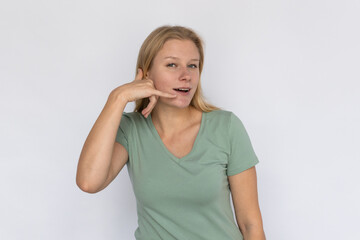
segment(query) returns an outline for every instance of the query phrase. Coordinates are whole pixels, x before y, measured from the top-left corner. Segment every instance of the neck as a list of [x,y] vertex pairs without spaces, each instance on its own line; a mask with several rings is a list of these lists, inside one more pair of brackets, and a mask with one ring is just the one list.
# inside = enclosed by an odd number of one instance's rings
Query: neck
[[192,106],[187,107],[182,109],[164,106],[160,108],[155,107],[151,113],[151,118],[153,121],[153,123],[157,128],[163,135],[171,135],[176,134],[180,132],[191,124],[191,117],[193,113],[194,109]]

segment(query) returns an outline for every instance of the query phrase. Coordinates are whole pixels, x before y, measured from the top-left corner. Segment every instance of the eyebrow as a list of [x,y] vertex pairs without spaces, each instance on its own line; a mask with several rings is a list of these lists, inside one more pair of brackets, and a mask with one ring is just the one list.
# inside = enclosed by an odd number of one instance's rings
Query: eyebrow
[[[169,56],[164,58],[165,59],[169,58],[176,59],[180,59],[178,58],[173,56]],[[198,59],[191,59],[191,61],[201,61]]]

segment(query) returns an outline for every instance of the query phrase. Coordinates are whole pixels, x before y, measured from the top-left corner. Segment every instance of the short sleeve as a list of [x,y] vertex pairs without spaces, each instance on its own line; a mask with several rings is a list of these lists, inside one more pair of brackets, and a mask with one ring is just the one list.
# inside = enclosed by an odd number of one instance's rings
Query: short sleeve
[[231,176],[241,172],[250,168],[256,165],[259,161],[255,153],[251,143],[250,139],[246,130],[242,122],[235,114],[231,112],[230,116],[229,129],[230,151],[228,162],[227,171],[227,176]]
[[116,141],[125,147],[128,153],[129,153],[129,146],[128,142],[130,133],[129,135],[131,124],[131,120],[129,115],[125,112],[123,112],[123,114],[121,118],[121,120],[117,133],[116,137]]

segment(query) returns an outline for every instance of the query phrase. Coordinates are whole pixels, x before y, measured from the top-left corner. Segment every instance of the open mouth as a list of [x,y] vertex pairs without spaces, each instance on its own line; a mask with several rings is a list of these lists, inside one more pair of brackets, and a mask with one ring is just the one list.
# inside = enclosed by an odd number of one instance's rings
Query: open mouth
[[178,89],[174,88],[175,91],[184,92],[185,92],[185,93],[190,91],[190,89],[186,88],[176,88]]

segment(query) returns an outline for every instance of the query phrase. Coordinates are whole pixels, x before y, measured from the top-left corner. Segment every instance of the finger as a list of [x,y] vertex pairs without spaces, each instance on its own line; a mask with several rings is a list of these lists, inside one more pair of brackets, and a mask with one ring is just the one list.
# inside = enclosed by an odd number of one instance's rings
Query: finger
[[147,108],[143,110],[142,113],[145,118],[149,117],[148,116],[151,112],[152,111],[147,109],[149,108]]
[[145,117],[147,117],[146,115],[150,114],[150,113],[155,106],[157,101],[157,96],[154,95],[149,97],[150,101],[146,108],[144,109],[143,109],[142,113],[143,113]]
[[144,110],[144,113],[143,113],[146,118],[150,113],[151,113],[155,106],[159,97],[160,96],[153,95],[149,97],[150,101],[148,105]]
[[141,68],[139,68],[137,74],[135,78],[135,80],[142,80],[143,78],[143,72]]
[[154,89],[153,92],[154,94],[162,97],[173,98],[177,96],[176,94],[172,94],[164,92]]
[[150,109],[151,102],[153,101],[152,96],[149,97],[149,102],[147,106],[142,110],[142,114],[145,115],[147,114],[145,113],[148,113]]

